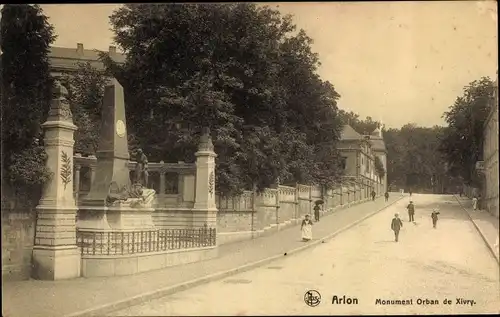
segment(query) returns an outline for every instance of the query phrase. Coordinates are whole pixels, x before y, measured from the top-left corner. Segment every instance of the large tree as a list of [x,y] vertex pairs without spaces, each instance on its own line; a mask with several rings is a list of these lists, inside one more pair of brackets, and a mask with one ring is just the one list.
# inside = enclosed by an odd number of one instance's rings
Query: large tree
[[474,186],[479,186],[480,182],[475,169],[476,162],[482,159],[483,145],[482,141],[485,121],[490,109],[490,105],[493,101],[495,88],[494,84],[490,78],[483,77],[479,80],[474,81],[464,87],[463,95],[458,97],[455,102],[443,116],[448,124],[445,130],[440,147],[441,152],[444,154],[449,164],[449,169],[453,176],[461,176],[465,183]]
[[73,119],[78,128],[75,134],[75,152],[83,154],[95,154],[98,142],[101,115],[101,111],[105,87],[107,80],[105,73],[96,69],[88,62],[78,64],[78,70],[74,73],[65,75],[62,80],[67,88],[69,93],[68,97],[73,115]]
[[399,129],[390,129],[384,132],[384,137],[388,153],[388,183],[398,187],[402,187],[416,191],[420,190],[438,192],[444,190],[445,184],[449,182],[448,176],[446,174],[445,159],[439,151],[439,146],[443,133],[443,127],[436,126],[431,128],[421,127],[411,123],[406,125]]
[[368,116],[364,119],[360,119],[359,115],[351,111],[348,112],[339,108],[339,118],[343,125],[348,124],[356,131],[361,134],[368,135],[372,133],[376,128],[380,126],[380,122],[373,120],[372,117]]
[[128,56],[122,67],[103,54],[103,59],[110,70],[125,88],[127,103],[127,119],[140,142],[153,160],[192,161],[201,127],[206,126],[211,128],[217,155],[217,186],[223,193],[233,193],[256,184],[260,188],[267,187],[279,179],[284,183],[297,181],[331,185],[338,177],[339,169],[335,168],[338,161],[335,145],[339,133],[336,121],[336,100],[340,97],[331,84],[321,81],[316,73],[319,58],[310,48],[312,40],[302,30],[296,32],[290,16],[281,16],[278,11],[248,3],[203,5],[195,4],[170,5],[162,4],[128,4],[114,12],[111,19],[116,41]]
[[0,42],[2,54],[2,152],[2,179],[10,182],[20,195],[30,193],[46,181],[51,174],[45,167],[46,154],[40,143],[42,136],[41,124],[46,119],[50,105],[52,81],[49,71],[48,53],[50,45],[55,39],[53,28],[39,6],[24,4],[5,4],[2,9]]

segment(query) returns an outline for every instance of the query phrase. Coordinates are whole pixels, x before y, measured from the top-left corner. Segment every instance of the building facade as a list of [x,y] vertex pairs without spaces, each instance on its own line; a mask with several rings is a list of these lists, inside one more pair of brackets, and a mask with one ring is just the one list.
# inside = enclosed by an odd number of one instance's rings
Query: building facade
[[486,210],[497,217],[499,217],[499,194],[498,143],[498,137],[499,133],[498,128],[498,79],[497,77],[495,88],[495,97],[490,104],[491,106],[489,114],[485,122],[483,144],[483,161],[480,168],[484,176],[484,183],[482,205]]
[[[48,55],[50,67],[51,75],[56,78],[76,72],[78,69],[78,63],[90,63],[95,68],[102,71],[104,67],[103,63],[99,61],[99,51],[95,50],[85,49],[82,43],[77,43],[76,48],[55,47],[51,47]],[[125,60],[125,55],[117,52],[115,46],[109,46],[108,52],[113,60],[118,63],[123,63]]]
[[383,137],[382,127],[378,127],[371,135],[364,136],[369,139],[372,149],[374,155],[379,158],[382,163],[385,172],[381,180],[382,184],[382,190],[384,193],[388,191],[387,178],[387,151]]
[[355,182],[362,188],[364,197],[368,197],[373,189],[378,195],[383,194],[385,188],[383,185],[383,179],[377,173],[375,167],[375,161],[376,153],[373,148],[373,145],[369,136],[363,136],[356,131],[349,125],[345,125],[342,130],[341,137],[338,148],[342,156],[344,172],[344,178],[353,180]]

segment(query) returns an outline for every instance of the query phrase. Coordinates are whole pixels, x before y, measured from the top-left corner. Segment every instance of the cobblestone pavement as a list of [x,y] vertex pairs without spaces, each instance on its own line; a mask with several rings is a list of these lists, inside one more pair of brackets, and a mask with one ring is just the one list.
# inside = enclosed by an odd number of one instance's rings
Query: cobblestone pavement
[[[415,195],[411,198],[416,204],[415,223],[409,223],[405,208],[408,198],[404,199],[358,225],[340,234],[331,241],[289,257],[271,263],[263,267],[122,310],[114,312],[109,316],[180,315],[295,315],[382,314],[446,314],[499,313],[500,303],[499,271],[497,264],[465,212],[453,196]],[[396,210],[400,212],[404,223],[399,242],[394,242],[390,222]],[[321,303],[315,307],[306,306],[303,295],[309,290],[317,290],[322,296]],[[333,295],[358,299],[358,305],[332,304]],[[387,300],[412,300],[412,305],[376,305],[376,299]],[[432,207],[438,207],[441,213],[437,229],[432,228],[430,215]],[[443,303],[446,298],[450,304]]]
[[[211,274],[222,272],[287,252],[304,245],[300,240],[300,233],[297,225],[253,240],[248,240],[220,246],[218,258],[133,275],[101,278],[82,278],[60,281],[45,281],[33,280],[3,283],[2,294],[2,304],[3,316],[16,317],[32,316],[43,317],[51,317],[64,316],[114,303],[176,285],[181,284],[204,277]],[[389,202],[385,203],[384,198],[378,198],[375,202],[370,201],[347,208],[337,210],[332,214],[321,218],[321,222],[314,224],[314,239],[317,240],[329,235],[401,198],[398,194],[391,194]]]

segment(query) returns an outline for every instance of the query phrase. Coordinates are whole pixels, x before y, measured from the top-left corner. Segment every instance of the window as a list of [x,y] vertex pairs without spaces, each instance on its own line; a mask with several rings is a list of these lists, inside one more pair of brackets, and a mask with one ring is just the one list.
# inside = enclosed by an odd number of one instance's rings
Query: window
[[347,157],[341,157],[341,165],[342,169],[346,170],[344,169],[346,169]]
[[165,174],[165,194],[178,194],[179,192],[178,184],[179,182],[179,174],[170,172]]

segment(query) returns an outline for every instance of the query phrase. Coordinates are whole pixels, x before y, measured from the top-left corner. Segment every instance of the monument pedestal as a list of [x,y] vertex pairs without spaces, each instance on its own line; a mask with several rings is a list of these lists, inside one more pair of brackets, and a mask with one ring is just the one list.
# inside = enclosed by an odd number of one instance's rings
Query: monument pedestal
[[80,218],[77,223],[77,230],[89,232],[132,231],[146,231],[155,230],[156,228],[153,222],[152,215],[154,208],[146,208],[116,207],[93,207],[87,206],[81,208]]
[[33,249],[33,277],[37,279],[48,280],[54,280],[75,278],[80,276],[80,252],[76,244],[75,219],[77,209],[74,207],[59,207],[38,205],[37,208],[38,217],[35,238],[35,245]]
[[79,249],[75,246],[61,246],[53,247],[35,246],[33,250],[34,264],[34,270],[33,274],[36,279],[49,280],[55,280],[76,278],[80,276],[80,270],[81,258]]

